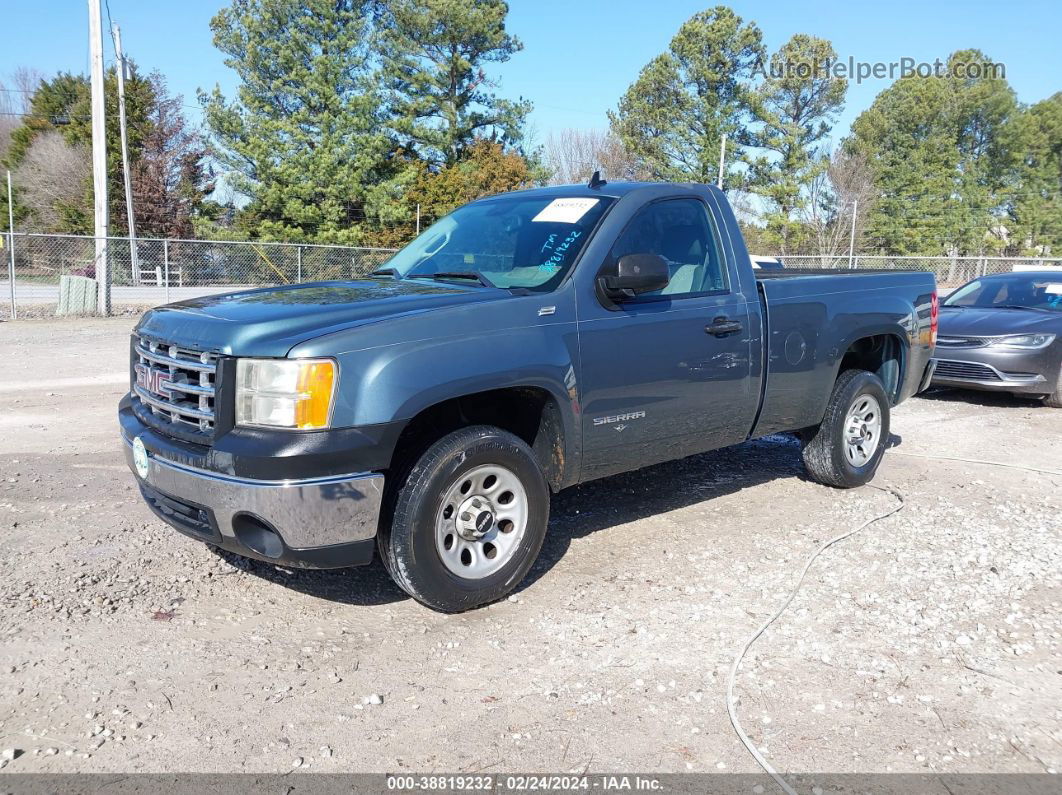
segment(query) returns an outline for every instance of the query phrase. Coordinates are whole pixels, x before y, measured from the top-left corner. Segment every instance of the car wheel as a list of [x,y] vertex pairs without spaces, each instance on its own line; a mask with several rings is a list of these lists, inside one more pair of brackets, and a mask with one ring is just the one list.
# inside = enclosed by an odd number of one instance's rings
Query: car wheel
[[549,489],[533,452],[519,437],[493,426],[473,426],[450,433],[428,448],[406,475],[396,494],[390,526],[382,529],[379,544],[389,574],[404,591],[424,605],[443,612],[460,612],[500,599],[513,590],[526,575],[539,554],[545,535],[549,512]]
[[1046,396],[1044,400],[1044,405],[1054,408],[1062,408],[1062,370],[1060,370],[1056,383],[1056,387],[1054,392]]
[[817,482],[840,488],[853,488],[864,484],[872,479],[883,456],[890,429],[889,401],[881,380],[872,373],[860,370],[847,370],[838,377],[821,423],[804,436],[803,459],[809,476]]

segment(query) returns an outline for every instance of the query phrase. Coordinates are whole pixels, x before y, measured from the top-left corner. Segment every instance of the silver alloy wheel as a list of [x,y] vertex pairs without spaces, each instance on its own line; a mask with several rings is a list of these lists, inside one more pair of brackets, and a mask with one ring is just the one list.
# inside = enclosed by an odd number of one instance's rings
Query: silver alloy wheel
[[854,467],[862,467],[872,458],[881,440],[881,408],[877,399],[869,394],[858,395],[851,405],[845,422],[844,435],[845,457]]
[[450,572],[467,579],[481,579],[498,571],[511,559],[518,548],[526,531],[528,516],[528,500],[525,488],[517,475],[508,469],[498,465],[483,465],[459,476],[446,491],[436,518],[436,542],[440,558]]

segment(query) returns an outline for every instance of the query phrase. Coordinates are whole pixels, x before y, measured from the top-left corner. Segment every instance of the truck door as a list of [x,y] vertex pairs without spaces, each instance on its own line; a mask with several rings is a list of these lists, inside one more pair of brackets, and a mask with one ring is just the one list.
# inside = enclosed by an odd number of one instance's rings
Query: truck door
[[636,213],[618,237],[603,266],[606,272],[625,254],[658,254],[668,261],[671,279],[665,288],[607,307],[607,301],[580,301],[579,314],[583,440],[582,479],[590,479],[740,442],[746,438],[759,398],[751,383],[752,329],[746,300],[727,268],[716,223],[704,202],[693,197],[668,199],[649,204]]

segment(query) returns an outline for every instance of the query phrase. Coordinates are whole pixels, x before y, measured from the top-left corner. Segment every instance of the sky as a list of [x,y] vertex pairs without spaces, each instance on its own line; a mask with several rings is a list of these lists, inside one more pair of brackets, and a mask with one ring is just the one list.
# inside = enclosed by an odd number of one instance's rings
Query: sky
[[[1034,103],[1062,89],[1062,71],[1058,66],[1058,49],[1062,40],[1062,4],[1059,0],[916,2],[901,0],[886,2],[729,2],[739,15],[760,25],[768,51],[775,50],[796,32],[829,38],[842,59],[889,63],[905,58],[931,62],[961,48],[978,48],[1006,67],[1006,76],[1022,102]],[[510,0],[509,30],[521,39],[525,48],[506,64],[491,64],[489,75],[500,80],[499,95],[529,99],[536,106],[529,120],[533,143],[543,144],[550,133],[566,128],[606,129],[607,115],[647,61],[663,51],[683,21],[712,4],[685,0]],[[123,47],[145,72],[158,69],[168,78],[171,90],[184,96],[190,121],[200,121],[195,99],[197,88],[211,89],[216,83],[230,96],[237,82],[212,44],[209,20],[225,2],[215,0],[108,0],[110,18],[121,26]],[[0,0],[0,79],[10,86],[10,75],[17,66],[33,67],[50,76],[59,70],[88,73],[87,4],[82,0]],[[871,79],[849,87],[846,105],[834,129],[835,142],[846,133],[851,123],[891,81],[887,79]],[[109,64],[114,56],[109,37],[105,35],[105,56]]]

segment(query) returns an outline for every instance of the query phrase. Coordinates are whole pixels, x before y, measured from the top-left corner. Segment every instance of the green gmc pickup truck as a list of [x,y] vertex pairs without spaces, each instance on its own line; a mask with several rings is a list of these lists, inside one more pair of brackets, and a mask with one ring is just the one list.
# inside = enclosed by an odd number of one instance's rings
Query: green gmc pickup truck
[[378,271],[354,281],[290,285],[194,299],[152,310],[143,317],[131,340],[131,386],[118,411],[128,462],[149,508],[179,531],[212,546],[284,566],[337,568],[369,563],[377,554],[399,587],[423,604],[442,611],[462,611],[507,595],[529,571],[547,534],[551,493],[575,484],[784,431],[800,432],[809,476],[834,487],[855,487],[872,479],[888,442],[890,409],[929,383],[937,320],[936,287],[931,273],[754,269],[733,214],[722,192],[706,185],[608,184],[596,179],[589,185],[537,189],[486,198],[460,208],[427,229]]

